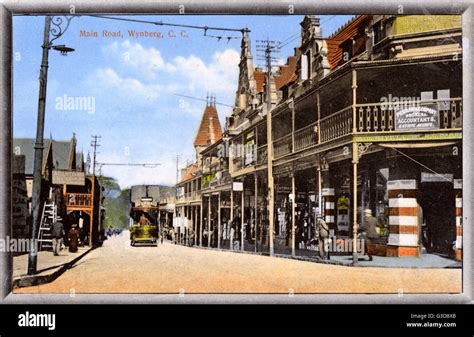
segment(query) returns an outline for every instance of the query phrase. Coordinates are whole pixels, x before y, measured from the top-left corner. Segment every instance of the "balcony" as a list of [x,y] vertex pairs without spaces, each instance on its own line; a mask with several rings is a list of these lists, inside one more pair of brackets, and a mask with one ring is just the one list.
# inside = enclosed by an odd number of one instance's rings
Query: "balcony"
[[[294,132],[294,140],[291,133],[273,141],[275,159],[318,145],[333,141],[351,134],[354,128],[358,134],[396,132],[415,133],[421,131],[451,130],[455,129],[460,130],[462,126],[462,98],[453,98],[446,100],[433,100],[404,102],[400,104],[388,103],[372,103],[355,105],[356,119],[354,125],[353,120],[354,113],[353,106],[349,106],[320,120]],[[397,113],[410,117],[408,118],[396,118]],[[318,123],[319,125],[319,142],[318,139]],[[417,119],[417,123],[410,123]]]
[[403,125],[396,125],[396,120],[395,115],[397,111],[408,111],[415,108],[419,110],[423,109],[435,112],[433,119],[433,124],[430,128],[432,130],[434,125],[437,130],[456,129],[462,128],[462,98],[453,98],[448,100],[433,100],[406,102],[398,104],[388,103],[382,103],[360,104],[356,105],[356,117],[357,115],[356,127],[358,133],[402,131]]
[[67,193],[66,198],[66,206],[69,207],[91,207],[92,205],[92,195],[87,193]]

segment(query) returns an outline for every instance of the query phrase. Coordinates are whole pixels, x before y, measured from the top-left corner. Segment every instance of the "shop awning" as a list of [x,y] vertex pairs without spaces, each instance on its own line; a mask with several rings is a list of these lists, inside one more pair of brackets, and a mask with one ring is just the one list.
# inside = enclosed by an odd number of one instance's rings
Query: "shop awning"
[[457,143],[455,142],[429,142],[425,143],[378,143],[377,145],[381,147],[390,148],[427,148],[442,147],[452,145]]

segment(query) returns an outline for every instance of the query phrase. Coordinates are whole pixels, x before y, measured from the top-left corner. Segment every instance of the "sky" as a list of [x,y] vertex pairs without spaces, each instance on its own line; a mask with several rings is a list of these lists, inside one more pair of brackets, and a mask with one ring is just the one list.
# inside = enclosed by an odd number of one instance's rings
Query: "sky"
[[[44,136],[59,140],[69,140],[75,132],[77,140],[77,150],[92,156],[91,135],[101,135],[96,162],[103,163],[161,163],[153,168],[118,166],[103,166],[102,174],[116,178],[122,188],[138,184],[158,184],[173,185],[176,181],[176,156],[179,156],[179,168],[195,158],[193,143],[205,105],[204,101],[182,97],[177,94],[204,99],[209,92],[215,95],[218,103],[234,105],[238,79],[241,36],[240,32],[207,31],[207,36],[200,30],[112,20],[88,16],[74,17],[66,33],[52,44],[75,48],[74,52],[64,56],[52,49],[49,54],[49,64]],[[15,16],[13,20],[13,134],[15,138],[35,138],[38,104],[39,74],[42,52],[41,48],[45,21],[43,16]],[[124,18],[200,26],[251,29],[250,35],[254,65],[264,65],[257,48],[258,40],[284,41],[284,46],[276,56],[283,63],[300,43],[300,24],[304,16],[187,16],[148,16],[120,16]],[[328,36],[349,20],[352,16],[320,15],[323,35]],[[222,126],[233,108],[219,104],[217,108]],[[137,37],[129,35],[131,31],[161,33],[162,37]],[[97,32],[98,37],[86,37],[84,32]],[[223,36],[220,40],[211,36]]]

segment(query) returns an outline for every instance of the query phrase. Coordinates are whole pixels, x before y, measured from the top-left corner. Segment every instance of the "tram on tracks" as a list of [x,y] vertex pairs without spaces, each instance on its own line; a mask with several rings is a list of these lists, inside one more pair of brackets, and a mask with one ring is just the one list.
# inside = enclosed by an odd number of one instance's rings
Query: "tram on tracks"
[[129,227],[130,233],[130,242],[131,246],[144,245],[157,245],[159,238],[159,186],[153,185],[137,185],[131,187],[130,194],[130,200],[131,204],[130,215],[130,223]]

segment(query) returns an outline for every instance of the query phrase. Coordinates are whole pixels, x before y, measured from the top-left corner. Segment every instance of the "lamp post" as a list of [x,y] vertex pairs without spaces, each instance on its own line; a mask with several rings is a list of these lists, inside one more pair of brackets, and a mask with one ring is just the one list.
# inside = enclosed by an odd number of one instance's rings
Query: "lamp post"
[[[41,210],[41,193],[42,173],[43,151],[44,129],[45,112],[47,83],[49,50],[54,49],[60,51],[62,55],[67,55],[67,53],[75,50],[62,45],[53,46],[52,42],[64,34],[68,28],[73,16],[57,17],[46,16],[44,29],[42,61],[40,69],[40,74],[39,78],[40,84],[39,88],[38,111],[36,137],[34,148],[34,163],[32,201],[32,240],[33,244],[29,252],[28,263],[28,275],[36,274],[37,264],[37,234],[41,219],[40,208]],[[53,37],[50,41],[50,33]]]

